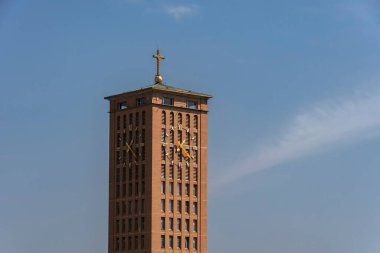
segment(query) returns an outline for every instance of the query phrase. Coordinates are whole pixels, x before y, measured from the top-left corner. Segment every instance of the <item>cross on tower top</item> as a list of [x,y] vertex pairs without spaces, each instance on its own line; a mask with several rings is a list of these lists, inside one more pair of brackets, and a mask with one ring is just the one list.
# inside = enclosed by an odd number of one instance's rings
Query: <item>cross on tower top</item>
[[160,52],[158,48],[156,54],[152,55],[154,56],[152,57],[156,59],[157,68],[157,72],[155,77],[155,81],[156,85],[158,83],[162,83],[163,78],[162,77],[160,74],[160,61],[165,59],[165,58],[162,54],[161,56]]

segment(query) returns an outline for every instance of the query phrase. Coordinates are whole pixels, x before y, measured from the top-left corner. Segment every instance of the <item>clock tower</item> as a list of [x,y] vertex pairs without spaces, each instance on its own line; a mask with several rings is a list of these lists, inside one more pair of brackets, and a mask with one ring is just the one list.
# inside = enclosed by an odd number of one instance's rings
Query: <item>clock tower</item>
[[108,253],[123,252],[155,253],[174,252],[192,252],[207,253],[207,119],[209,95],[178,88],[164,84],[160,71],[160,63],[164,58],[158,50],[153,56],[156,60],[157,70],[153,85],[104,98],[110,102],[109,160],[109,214]]

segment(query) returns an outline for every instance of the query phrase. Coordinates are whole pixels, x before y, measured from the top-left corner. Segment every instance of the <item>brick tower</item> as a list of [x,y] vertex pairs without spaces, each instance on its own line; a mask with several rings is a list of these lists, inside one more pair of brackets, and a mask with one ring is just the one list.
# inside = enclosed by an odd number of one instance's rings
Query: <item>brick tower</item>
[[109,253],[124,252],[154,253],[179,252],[192,252],[207,253],[207,114],[208,110],[207,101],[212,97],[206,94],[194,92],[165,85],[160,74],[160,62],[164,58],[157,49],[157,53],[153,56],[157,61],[157,72],[155,78],[155,84],[137,90],[106,97],[110,104],[109,175]]

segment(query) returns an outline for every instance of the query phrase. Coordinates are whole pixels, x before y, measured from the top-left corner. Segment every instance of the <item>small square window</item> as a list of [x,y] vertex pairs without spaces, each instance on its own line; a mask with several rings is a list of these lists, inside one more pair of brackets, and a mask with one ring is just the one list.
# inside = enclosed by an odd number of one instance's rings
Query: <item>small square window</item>
[[127,109],[128,108],[128,104],[125,102],[121,102],[123,103],[119,103],[119,108],[120,110]]
[[191,109],[197,109],[197,102],[193,101],[187,101],[187,107]]
[[164,97],[163,100],[162,99],[164,105],[174,105],[174,100],[175,99],[171,98]]
[[145,98],[140,98],[136,99],[136,105],[139,106],[145,105]]

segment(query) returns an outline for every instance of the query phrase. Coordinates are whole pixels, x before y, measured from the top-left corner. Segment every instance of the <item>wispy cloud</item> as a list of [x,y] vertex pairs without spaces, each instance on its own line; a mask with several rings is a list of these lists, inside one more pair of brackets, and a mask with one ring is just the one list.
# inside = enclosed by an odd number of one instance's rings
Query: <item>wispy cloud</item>
[[199,6],[194,4],[190,5],[174,5],[166,6],[164,7],[164,11],[171,16],[178,20],[195,15],[197,14],[199,10]]
[[310,155],[347,143],[362,140],[369,137],[376,137],[380,136],[380,91],[370,93],[356,92],[351,96],[322,102],[295,116],[283,133],[274,141],[260,148],[256,152],[252,151],[250,158],[235,166],[233,171],[221,173],[224,176],[212,180],[211,190],[218,191],[246,176],[264,170]]

